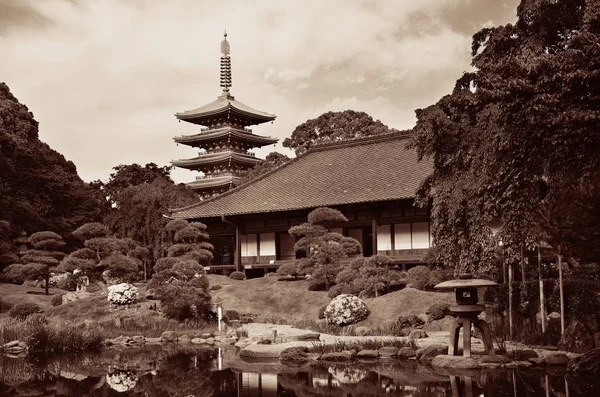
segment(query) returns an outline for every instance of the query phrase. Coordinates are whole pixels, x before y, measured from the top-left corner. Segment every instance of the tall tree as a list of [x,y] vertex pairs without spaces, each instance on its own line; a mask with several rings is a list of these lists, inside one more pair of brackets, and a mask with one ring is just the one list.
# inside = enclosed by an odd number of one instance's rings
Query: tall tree
[[[50,231],[37,232],[32,234],[29,239],[33,249],[25,251],[22,259],[25,264],[14,264],[7,267],[6,270],[13,278],[17,279],[21,277],[28,279],[44,279],[45,294],[49,295],[49,281],[52,273],[55,269],[61,259],[66,255],[61,251],[66,244],[60,235]],[[19,275],[14,274],[19,272]]]
[[170,181],[170,173],[173,168],[172,166],[159,166],[152,162],[142,166],[136,163],[128,165],[120,165],[113,167],[114,172],[110,174],[107,182],[103,182],[99,180],[94,181],[90,184],[97,189],[99,189],[106,198],[110,206],[115,206],[118,194],[130,187],[146,183],[150,183],[159,178],[165,179]]
[[[600,166],[600,131],[597,126],[600,115],[600,7],[595,0],[523,0],[517,9],[518,21],[514,24],[484,29],[473,36],[472,49],[474,72],[465,73],[457,82],[453,92],[434,105],[416,112],[418,119],[412,143],[421,157],[432,157],[434,162],[434,173],[423,183],[419,195],[419,203],[432,203],[432,234],[441,260],[460,269],[473,271],[492,266],[495,239],[500,237],[508,261],[518,262],[522,243],[534,243],[541,238],[532,226],[538,224],[540,211],[546,197],[569,187],[567,181],[579,182],[596,173]],[[501,217],[502,227],[494,239],[488,224],[496,216]]]
[[327,290],[334,285],[338,274],[343,270],[341,259],[360,253],[360,243],[354,239],[329,230],[332,224],[337,224],[349,221],[340,211],[326,207],[321,207],[309,212],[307,222],[290,228],[289,233],[297,239],[294,249],[305,253],[307,257],[297,261],[296,265],[300,271],[312,274],[313,283],[322,283]]
[[95,191],[80,179],[74,164],[39,140],[38,125],[31,112],[12,95],[7,85],[0,82],[0,218],[8,221],[14,230],[24,230],[30,233],[42,230],[51,230],[65,236],[79,224],[98,219],[101,215],[98,204],[99,198]]
[[116,204],[104,221],[116,235],[131,238],[139,242],[150,250],[150,256],[154,261],[164,256],[166,249],[166,243],[163,237],[163,231],[168,221],[163,215],[171,208],[175,208],[199,202],[198,196],[183,185],[176,185],[169,179],[158,177],[149,183],[144,183],[128,187],[116,195]]
[[265,159],[256,164],[254,167],[247,171],[245,173],[242,180],[242,184],[258,177],[278,167],[290,160],[291,159],[287,156],[278,152],[270,152],[265,158]]
[[315,144],[344,140],[388,133],[397,131],[386,126],[378,120],[374,120],[371,116],[364,112],[351,110],[347,110],[339,112],[327,112],[316,118],[308,120],[295,128],[290,138],[286,138],[283,142],[283,146],[289,148],[294,149],[297,156],[303,153]]

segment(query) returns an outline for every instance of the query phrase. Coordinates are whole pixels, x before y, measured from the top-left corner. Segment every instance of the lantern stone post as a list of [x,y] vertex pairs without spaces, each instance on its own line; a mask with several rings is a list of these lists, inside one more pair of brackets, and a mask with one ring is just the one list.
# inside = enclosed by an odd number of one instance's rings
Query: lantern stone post
[[455,318],[451,326],[448,355],[454,356],[458,355],[458,343],[460,328],[463,327],[463,357],[471,357],[471,325],[479,329],[481,333],[486,355],[495,355],[489,326],[486,321],[479,319],[478,315],[485,310],[485,306],[478,304],[478,287],[485,287],[498,286],[498,284],[492,281],[483,279],[474,279],[469,275],[463,275],[459,279],[447,281],[438,284],[433,288],[438,289],[455,289],[456,305],[449,308]]

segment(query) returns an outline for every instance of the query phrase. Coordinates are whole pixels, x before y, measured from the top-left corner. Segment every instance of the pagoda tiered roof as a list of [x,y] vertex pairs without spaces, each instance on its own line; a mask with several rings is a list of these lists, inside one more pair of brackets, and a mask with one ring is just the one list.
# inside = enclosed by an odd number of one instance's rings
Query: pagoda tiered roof
[[199,177],[194,181],[187,183],[186,182],[186,186],[193,190],[202,189],[200,190],[212,188],[210,189],[221,187],[227,187],[238,184],[241,178],[233,175],[222,175],[224,176],[203,177]]
[[174,115],[180,120],[201,125],[213,125],[221,119],[230,121],[245,126],[259,124],[274,120],[277,116],[261,111],[257,110],[238,101],[228,92],[224,92],[216,100],[198,108],[180,113]]
[[231,151],[227,149],[227,151],[207,153],[204,153],[194,158],[188,159],[172,160],[171,164],[178,167],[194,170],[200,170],[206,167],[221,164],[227,162],[229,167],[232,164],[237,164],[242,166],[246,166],[245,168],[251,167],[262,160],[250,154]]
[[178,143],[196,147],[202,147],[203,144],[219,140],[226,137],[237,141],[251,144],[251,147],[259,147],[276,143],[279,139],[254,134],[250,131],[246,131],[228,126],[225,127],[207,130],[193,135],[187,135],[172,138]]

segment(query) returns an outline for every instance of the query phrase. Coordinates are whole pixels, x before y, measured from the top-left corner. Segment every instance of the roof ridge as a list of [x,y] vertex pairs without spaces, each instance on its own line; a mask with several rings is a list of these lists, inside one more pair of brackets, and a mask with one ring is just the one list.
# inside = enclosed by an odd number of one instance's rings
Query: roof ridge
[[308,149],[303,155],[311,151],[326,150],[331,148],[346,147],[358,145],[366,143],[378,143],[384,141],[398,139],[405,139],[411,137],[413,134],[413,129],[408,130],[396,130],[380,134],[366,136],[334,141],[324,142],[315,144]]
[[400,139],[406,139],[412,135],[412,130],[398,130],[388,133],[338,141],[323,143],[312,147],[303,153],[255,178],[241,184],[223,193],[184,207],[179,208],[169,209],[169,216],[173,216],[173,213],[185,210],[228,196],[261,180],[285,167],[286,167],[304,158],[312,153],[346,147],[357,146],[366,142],[372,143],[376,143],[384,141]]

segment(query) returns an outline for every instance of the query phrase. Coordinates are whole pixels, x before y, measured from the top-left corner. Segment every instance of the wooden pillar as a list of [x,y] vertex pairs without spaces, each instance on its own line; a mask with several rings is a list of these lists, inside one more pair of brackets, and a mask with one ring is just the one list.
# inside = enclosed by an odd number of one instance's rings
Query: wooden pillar
[[512,299],[513,291],[513,274],[512,263],[508,263],[508,290],[509,297],[508,295],[509,317],[509,331],[511,342],[513,339],[513,297]]
[[537,249],[538,259],[538,277],[539,283],[540,305],[540,314],[542,334],[546,332],[546,323],[545,304],[545,300],[544,289],[541,264],[542,263],[540,247],[538,245]]
[[242,266],[242,260],[241,239],[242,236],[241,231],[241,227],[237,222],[235,225],[235,257],[236,271],[243,271]]
[[561,327],[561,335],[564,335],[565,329],[565,317],[564,298],[563,279],[562,258],[560,245],[558,251],[559,282],[560,302]]
[[377,213],[373,213],[372,226],[372,242],[373,250],[372,254],[375,255],[379,254],[378,253],[377,240]]

